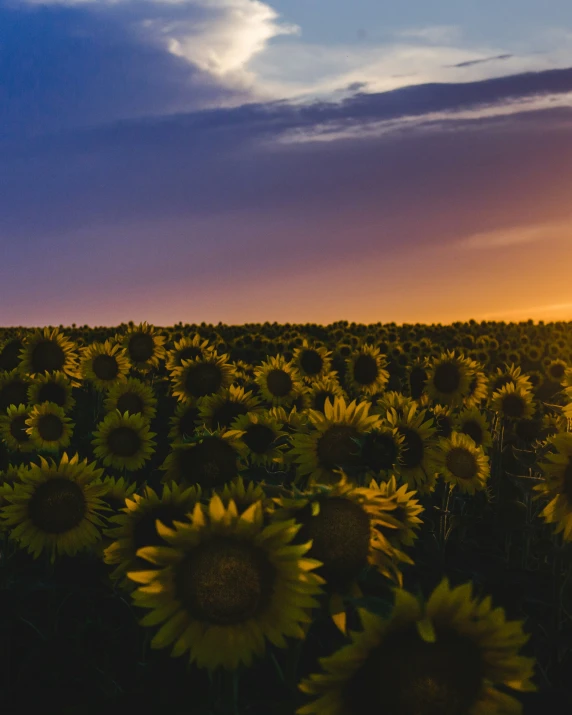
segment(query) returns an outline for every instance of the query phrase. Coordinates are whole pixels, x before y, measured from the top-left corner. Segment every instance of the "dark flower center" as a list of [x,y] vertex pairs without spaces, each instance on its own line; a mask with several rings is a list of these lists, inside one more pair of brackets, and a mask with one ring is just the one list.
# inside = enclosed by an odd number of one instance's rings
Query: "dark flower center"
[[195,547],[177,571],[176,584],[177,594],[192,617],[214,625],[229,626],[242,623],[263,613],[271,602],[276,575],[275,568],[264,551],[248,543],[237,541],[228,537],[218,536]]
[[10,422],[10,434],[17,442],[22,443],[28,442],[30,440],[30,436],[26,432],[27,427],[26,422],[29,416],[28,414],[23,414],[15,416]]
[[324,362],[320,354],[315,350],[308,349],[301,352],[299,359],[301,366],[307,375],[315,375],[320,373],[323,367]]
[[23,346],[23,341],[16,339],[9,342],[5,345],[0,353],[0,371],[10,371],[18,367],[20,360],[19,354]]
[[409,378],[411,397],[418,400],[421,396],[427,380],[427,374],[426,370],[419,366],[415,366],[410,370]]
[[395,464],[397,460],[399,452],[398,446],[395,440],[391,435],[381,433],[371,432],[366,435],[364,444],[362,450],[362,456],[367,466],[371,469],[377,472],[390,470]]
[[466,449],[459,447],[454,447],[446,454],[446,466],[453,475],[461,479],[471,479],[475,477],[478,471],[478,464],[474,455]]
[[329,398],[332,405],[335,398],[335,394],[330,391],[322,390],[314,394],[312,402],[312,408],[319,411],[324,412],[325,401]]
[[151,334],[140,332],[138,333],[134,333],[129,339],[127,346],[128,353],[133,362],[145,362],[153,356],[155,348],[155,343]]
[[414,429],[401,425],[398,429],[399,433],[404,436],[402,461],[405,468],[413,468],[420,465],[424,457],[424,445],[423,440],[419,433]]
[[3,385],[0,389],[0,411],[5,412],[10,405],[28,404],[27,394],[29,383],[23,380],[16,378]]
[[108,439],[108,448],[112,454],[121,457],[133,457],[138,451],[142,444],[141,439],[137,432],[132,428],[128,426],[119,426],[114,428],[109,432]]
[[437,434],[446,438],[450,436],[452,432],[452,425],[451,420],[449,416],[444,414],[440,414],[435,416],[435,420],[437,429]]
[[329,427],[318,439],[317,444],[317,452],[318,460],[321,466],[329,470],[351,466],[358,466],[361,462],[359,454],[359,446],[352,440],[361,437],[360,433],[354,426],[348,425],[334,425]]
[[144,401],[141,396],[134,392],[126,392],[119,396],[117,403],[117,408],[121,414],[128,412],[132,414],[142,413],[145,407]]
[[62,407],[66,404],[67,394],[65,387],[55,382],[46,382],[41,385],[37,393],[37,399],[38,403],[51,402],[61,407]]
[[551,377],[556,380],[561,380],[564,375],[566,367],[561,363],[556,363],[549,366],[549,373]]
[[274,369],[269,371],[266,377],[268,391],[274,396],[279,397],[286,397],[291,391],[293,384],[291,377],[286,371],[279,369]]
[[52,372],[62,370],[65,364],[66,357],[63,349],[59,344],[51,340],[42,340],[33,347],[30,358],[31,366],[31,372],[35,373]]
[[466,420],[461,427],[461,431],[465,434],[472,438],[476,445],[477,446],[481,446],[483,442],[484,437],[483,430],[480,424],[475,420]]
[[185,392],[194,397],[200,397],[212,394],[218,392],[222,384],[223,378],[222,372],[218,365],[211,363],[200,363],[190,365],[185,368]]
[[368,354],[361,354],[356,358],[353,370],[354,380],[361,385],[370,385],[378,378],[379,370],[376,359],[372,356]]
[[437,631],[437,641],[429,644],[420,638],[414,626],[406,626],[389,633],[380,645],[372,649],[367,658],[345,685],[342,692],[345,713],[356,715],[381,712],[393,715],[466,715],[478,700],[483,686],[484,664],[479,648],[474,642],[450,629],[442,628]]
[[453,393],[459,388],[461,380],[461,372],[457,364],[453,362],[443,362],[436,367],[433,379],[434,387],[440,392],[448,395]]
[[117,360],[115,357],[107,354],[97,354],[92,361],[92,369],[97,378],[103,381],[110,381],[116,378],[119,372],[119,368]]
[[502,410],[505,415],[510,418],[518,418],[522,417],[525,411],[525,403],[521,396],[515,393],[510,393],[502,398]]
[[245,433],[242,437],[242,440],[253,453],[260,454],[264,454],[270,447],[275,437],[274,431],[267,425],[255,423],[248,426]]
[[64,432],[64,425],[61,419],[57,415],[51,414],[44,414],[39,417],[37,424],[37,429],[40,436],[43,440],[50,441],[56,441],[60,439]]
[[215,437],[207,437],[201,442],[186,448],[177,450],[177,461],[182,477],[192,483],[198,483],[204,488],[214,488],[222,486],[237,476],[237,454],[235,450],[226,440]]
[[76,483],[62,477],[54,477],[38,485],[28,504],[28,511],[31,522],[42,531],[53,534],[61,534],[70,530],[80,524],[86,513],[86,501],[81,487]]

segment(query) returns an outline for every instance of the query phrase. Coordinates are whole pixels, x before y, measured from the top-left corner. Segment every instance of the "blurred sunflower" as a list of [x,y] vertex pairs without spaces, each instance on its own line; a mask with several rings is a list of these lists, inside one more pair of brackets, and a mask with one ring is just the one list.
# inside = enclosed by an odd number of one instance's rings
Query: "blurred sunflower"
[[37,558],[43,550],[49,554],[51,563],[55,561],[56,555],[65,554],[72,556],[84,547],[88,547],[102,537],[96,526],[104,526],[97,513],[106,509],[99,496],[106,490],[101,481],[102,469],[96,469],[95,463],[88,463],[87,459],[80,462],[77,454],[71,458],[64,452],[59,463],[39,457],[40,462],[19,473],[20,482],[15,482],[12,491],[3,495],[10,505],[0,508],[0,516],[11,529],[10,535]]
[[345,379],[348,389],[360,394],[370,395],[382,391],[385,387],[389,379],[389,373],[386,369],[387,361],[378,348],[365,343],[352,353],[346,360],[346,368]]
[[71,380],[62,372],[56,370],[56,372],[38,376],[31,381],[27,391],[27,402],[31,405],[42,404],[46,402],[51,402],[62,408],[65,412],[69,412],[74,406],[76,401],[73,396]]
[[54,403],[45,402],[39,405],[35,405],[30,411],[25,423],[27,427],[26,432],[30,437],[34,444],[35,449],[39,451],[57,451],[70,445],[74,424],[66,415],[63,409]]
[[81,356],[80,369],[83,378],[90,381],[98,392],[105,392],[111,387],[125,380],[130,370],[130,365],[125,348],[109,339],[102,343],[96,342],[83,349]]
[[546,369],[546,373],[549,379],[556,382],[561,383],[565,376],[567,368],[567,363],[563,360],[557,359],[550,362]]
[[77,364],[78,356],[75,344],[66,338],[64,334],[57,329],[51,329],[46,327],[42,329],[37,329],[23,339],[23,347],[20,354],[20,362],[18,369],[21,374],[31,378],[46,373],[63,372],[73,380],[79,379],[81,375]]
[[417,412],[417,408],[414,404],[405,415],[401,416],[393,409],[388,411],[386,421],[389,426],[396,429],[403,438],[401,462],[399,468],[399,477],[408,483],[410,487],[417,490],[422,494],[427,494],[433,491],[435,487],[436,478],[434,470],[435,446],[435,437],[436,429],[432,420],[425,420],[426,410]]
[[490,399],[490,408],[494,411],[499,413],[505,418],[511,420],[517,420],[530,417],[534,414],[532,393],[528,390],[520,385],[512,383],[508,383],[495,392]]
[[490,465],[482,447],[477,447],[469,435],[453,432],[449,438],[440,438],[435,460],[435,469],[444,479],[448,483],[457,487],[463,493],[473,494],[485,488],[487,480],[490,475]]
[[532,488],[541,493],[533,499],[547,498],[550,500],[540,514],[546,523],[558,524],[555,533],[563,532],[564,541],[572,541],[572,432],[563,432],[548,438],[548,446],[553,447],[557,452],[546,455],[546,459],[539,464],[544,476],[544,481]]
[[290,544],[298,529],[292,520],[265,526],[262,502],[256,502],[240,514],[232,500],[225,509],[219,495],[214,495],[206,508],[196,504],[190,524],[176,523],[171,530],[157,520],[157,531],[171,547],[146,547],[137,554],[161,570],[127,574],[141,586],[131,595],[136,605],[153,610],[140,621],[145,626],[162,625],[150,643],[153,649],[173,645],[172,656],[180,656],[189,650],[189,662],[212,671],[220,667],[233,671],[243,664],[250,667],[253,657],[264,655],[267,640],[281,648],[288,646],[285,637],[304,638],[306,625],[311,621],[310,609],[317,607],[322,580],[312,572],[320,563],[305,556],[310,544]]
[[131,498],[125,497],[125,507],[121,509],[123,513],[110,516],[108,521],[115,525],[104,530],[104,535],[114,540],[104,551],[103,555],[105,564],[117,566],[110,575],[124,590],[131,591],[136,587],[127,576],[128,571],[142,570],[146,572],[152,567],[136,554],[139,549],[146,546],[167,545],[156,529],[157,519],[166,524],[188,521],[195,506],[200,501],[201,495],[200,487],[190,487],[182,490],[175,484],[164,486],[161,497],[149,486],[144,487],[142,494],[132,493]]
[[178,341],[174,342],[173,349],[167,351],[166,358],[166,368],[168,372],[182,366],[182,361],[200,359],[208,355],[209,356],[213,354],[213,349],[209,344],[209,340],[202,338],[201,334],[195,333],[192,338],[188,337],[183,337]]
[[28,433],[26,421],[30,415],[32,408],[23,404],[16,406],[12,405],[8,408],[5,415],[0,415],[0,437],[7,445],[12,450],[18,452],[30,452],[35,450],[35,444]]
[[255,369],[255,382],[259,386],[262,397],[273,406],[290,406],[303,391],[303,382],[300,374],[291,362],[287,361],[283,355],[269,356],[267,360]]
[[325,401],[328,397],[332,403],[336,397],[346,397],[343,389],[340,385],[336,377],[330,377],[313,380],[308,386],[308,391],[307,395],[309,408],[323,412]]
[[388,481],[377,482],[372,479],[369,486],[373,489],[378,489],[383,496],[394,499],[396,506],[395,510],[390,514],[399,524],[398,529],[389,528],[379,525],[377,527],[393,547],[400,549],[407,546],[412,546],[418,537],[416,533],[423,521],[419,516],[425,509],[418,503],[416,491],[408,491],[408,484],[403,484],[398,488],[395,476],[391,476]]
[[148,422],[138,414],[131,415],[127,412],[122,414],[118,410],[107,414],[94,431],[92,441],[95,456],[102,460],[104,465],[136,472],[151,458],[155,448],[155,443],[152,438],[157,435],[150,431]]
[[459,432],[467,435],[472,438],[477,447],[482,447],[486,449],[492,447],[493,442],[489,424],[487,418],[483,412],[476,408],[466,408],[454,419],[454,429]]
[[113,412],[117,409],[122,415],[126,412],[132,415],[139,415],[144,419],[150,422],[155,417],[156,413],[157,398],[151,386],[136,378],[129,378],[117,383],[109,388],[104,404],[106,412]]
[[148,372],[153,368],[159,366],[160,360],[165,357],[165,337],[161,335],[158,329],[144,321],[137,326],[130,326],[124,335],[117,335],[115,339],[125,350],[127,356],[132,366],[136,369],[143,372]]
[[182,365],[171,370],[170,377],[172,384],[172,395],[183,403],[192,401],[199,398],[218,393],[232,384],[235,376],[235,367],[227,361],[229,355],[206,354],[202,357],[191,360],[183,360]]
[[0,372],[0,414],[4,414],[10,405],[18,406],[20,404],[24,405],[28,404],[28,390],[31,383],[30,379],[24,376],[16,369],[9,371]]
[[456,355],[454,351],[446,351],[438,358],[434,358],[429,362],[427,370],[427,380],[425,386],[425,391],[433,402],[453,406],[459,406],[469,393],[471,374],[470,361],[460,355]]
[[[237,418],[234,422],[235,429],[240,433],[239,439],[245,446],[247,451],[244,453],[250,465],[268,466],[284,462],[284,449],[276,445],[276,442],[287,435],[279,421],[273,418],[267,410],[261,412],[251,412]],[[231,436],[235,433],[231,429],[226,435]]]
[[324,674],[313,674],[299,685],[300,690],[317,699],[297,710],[298,715],[359,715],[363,713],[386,712],[392,715],[432,714],[447,715],[496,715],[522,712],[522,705],[511,695],[496,689],[496,685],[518,691],[536,690],[532,682],[534,659],[520,656],[518,651],[530,637],[522,631],[522,621],[506,621],[503,608],[492,608],[491,597],[480,600],[472,597],[472,585],[468,583],[451,589],[447,579],[443,579],[425,604],[405,590],[396,589],[393,612],[387,621],[363,609],[358,609],[363,631],[351,633],[351,644],[320,660]]
[[202,397],[198,402],[199,418],[204,425],[210,430],[229,428],[235,424],[237,418],[261,409],[259,397],[253,396],[252,391],[246,392],[243,387],[232,385],[214,395]]
[[317,347],[305,337],[301,346],[294,349],[292,361],[294,365],[302,377],[317,379],[322,378],[330,371],[331,365],[331,352],[324,347]]
[[314,429],[306,433],[293,434],[291,438],[292,446],[288,453],[297,463],[297,481],[306,477],[313,483],[329,484],[338,480],[334,470],[360,467],[363,464],[359,456],[359,445],[354,441],[382,422],[378,415],[368,415],[370,407],[368,402],[357,404],[355,400],[346,406],[344,398],[335,398],[333,405],[328,398],[324,406],[325,413],[309,410],[309,419]]
[[173,444],[171,451],[165,459],[159,469],[165,472],[162,478],[163,482],[168,483],[172,482],[179,483],[198,484],[205,490],[217,489],[238,476],[241,461],[246,457],[246,446],[240,440],[241,432],[224,430],[211,431],[206,428],[202,430],[197,430],[193,436],[183,442]]

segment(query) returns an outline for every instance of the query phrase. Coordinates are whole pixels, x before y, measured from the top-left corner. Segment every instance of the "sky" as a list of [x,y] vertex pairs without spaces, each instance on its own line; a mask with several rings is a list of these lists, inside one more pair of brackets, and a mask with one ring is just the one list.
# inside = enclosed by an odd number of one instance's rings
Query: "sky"
[[572,4],[565,0],[444,0],[391,3],[376,0],[63,0],[0,0],[0,326],[114,325],[131,320],[155,324],[277,322],[329,324],[336,321],[448,323],[459,320],[572,320]]

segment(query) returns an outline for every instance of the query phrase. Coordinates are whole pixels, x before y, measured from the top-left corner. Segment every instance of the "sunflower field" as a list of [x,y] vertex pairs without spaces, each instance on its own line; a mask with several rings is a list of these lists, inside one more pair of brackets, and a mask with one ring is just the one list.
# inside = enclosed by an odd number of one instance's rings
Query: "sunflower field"
[[177,324],[167,328],[131,322],[114,327],[0,328],[0,715],[114,715],[156,713],[187,715],[506,715],[572,712],[572,323],[522,323],[386,324]]

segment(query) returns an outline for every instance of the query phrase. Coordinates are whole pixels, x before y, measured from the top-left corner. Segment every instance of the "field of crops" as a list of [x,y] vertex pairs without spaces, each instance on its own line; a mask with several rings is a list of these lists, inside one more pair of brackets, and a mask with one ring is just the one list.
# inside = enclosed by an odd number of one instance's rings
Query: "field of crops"
[[209,715],[503,715],[572,711],[572,324],[466,322],[449,325],[358,324],[341,321],[328,326],[279,324],[153,326],[0,328],[0,712],[4,715],[98,715],[130,712]]

